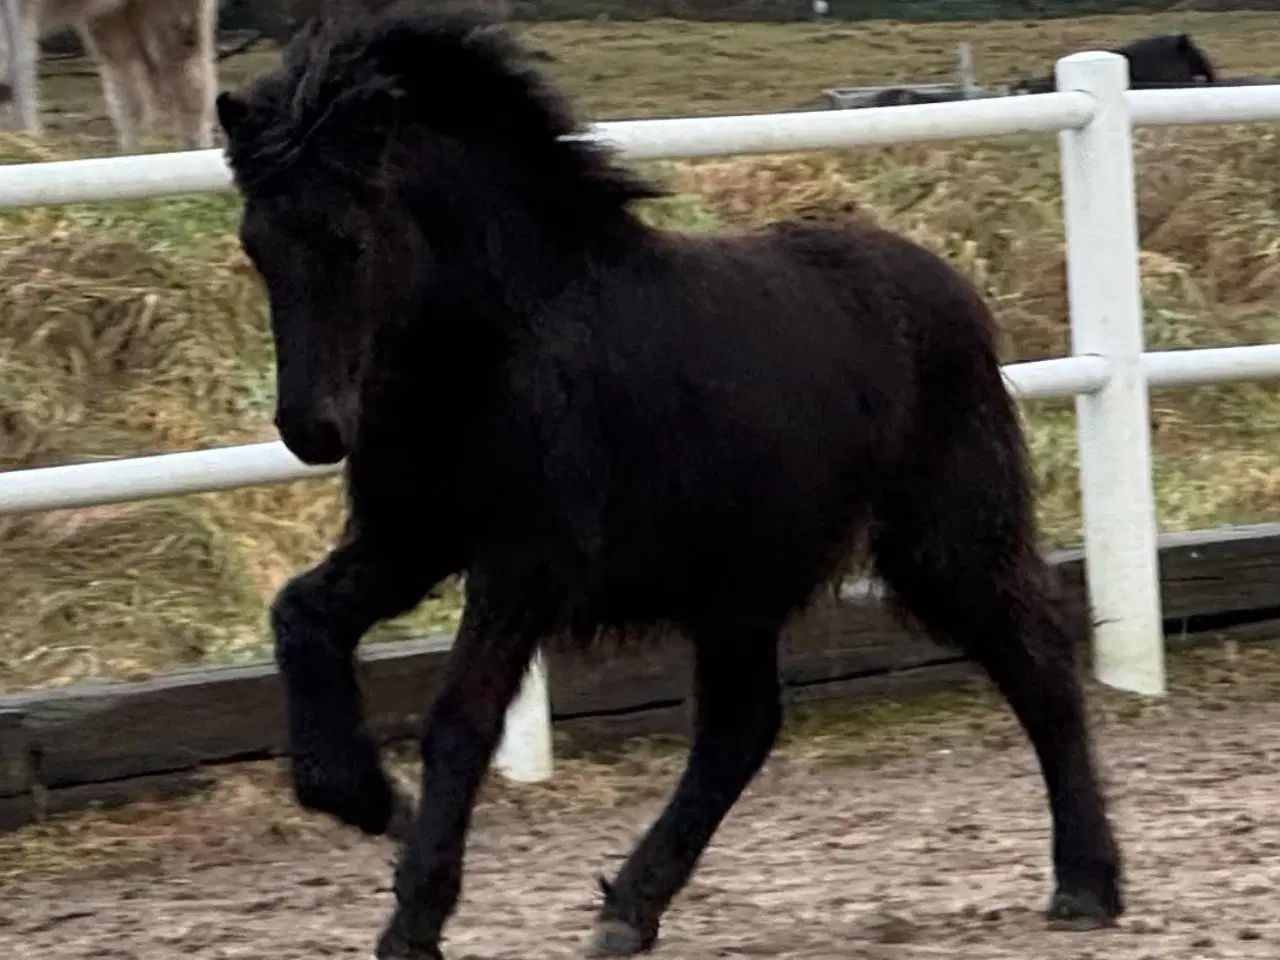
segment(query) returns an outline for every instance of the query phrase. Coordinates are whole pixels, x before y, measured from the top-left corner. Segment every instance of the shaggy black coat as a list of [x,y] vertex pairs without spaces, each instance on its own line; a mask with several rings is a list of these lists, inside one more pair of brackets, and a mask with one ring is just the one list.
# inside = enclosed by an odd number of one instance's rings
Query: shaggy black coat
[[[282,66],[217,104],[243,206],[242,244],[266,282],[277,354],[277,424],[285,444],[306,462],[346,462],[350,521],[333,553],[283,588],[271,613],[288,700],[294,789],[300,802],[373,833],[391,832],[407,841],[396,874],[397,908],[378,944],[379,958],[433,958],[458,894],[470,808],[528,661],[540,640],[562,631],[587,639],[603,628],[674,624],[695,645],[697,714],[688,766],[666,809],[606,888],[593,951],[621,956],[650,948],[666,906],[687,880],[718,825],[770,752],[781,720],[776,656],[779,631],[856,546],[863,546],[904,610],[981,662],[1025,726],[1044,768],[1054,826],[1055,920],[1104,925],[1121,913],[1120,861],[1095,775],[1075,656],[1089,629],[1084,612],[1063,598],[1036,545],[1028,470],[1015,407],[1001,379],[991,314],[971,285],[939,258],[891,232],[846,223],[786,222],[735,236],[690,236],[646,227],[630,203],[659,194],[581,137],[570,113],[503,32],[466,18],[383,19],[313,27],[289,44]],[[442,577],[465,571],[468,598],[445,682],[423,726],[423,797],[416,813],[393,793],[365,727],[351,657],[371,624],[411,609]]]

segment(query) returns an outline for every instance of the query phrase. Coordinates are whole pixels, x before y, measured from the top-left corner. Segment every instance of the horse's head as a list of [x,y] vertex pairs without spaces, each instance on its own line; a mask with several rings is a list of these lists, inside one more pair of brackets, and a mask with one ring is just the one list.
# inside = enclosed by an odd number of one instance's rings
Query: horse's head
[[284,106],[261,104],[259,92],[243,99],[224,93],[216,101],[219,121],[227,135],[243,203],[240,227],[241,245],[266,286],[276,358],[276,424],[282,440],[299,459],[312,464],[335,463],[347,456],[355,440],[361,387],[380,327],[414,309],[414,291],[428,255],[421,232],[389,182],[362,170],[347,170],[326,162],[324,155],[301,153],[301,144],[268,140]]
[[295,185],[272,191],[245,189],[240,232],[243,248],[265,284],[276,357],[276,425],[284,442],[297,457],[307,463],[334,463],[346,456],[355,440],[361,386],[379,326],[410,302],[422,243],[411,217],[387,213],[382,198],[340,188],[324,176],[298,170]]
[[628,200],[658,193],[607,165],[591,147],[562,140],[575,129],[567,109],[524,64],[524,56],[506,34],[476,16],[371,19],[309,26],[286,46],[280,67],[262,76],[244,93],[218,95],[217,115],[228,140],[227,155],[244,202],[240,231],[243,247],[266,284],[277,357],[277,426],[286,445],[303,461],[328,464],[344,458],[355,442],[361,395],[381,331],[439,315],[442,323],[485,314],[475,299],[501,293],[481,270],[494,258],[531,259],[547,249],[530,226],[545,209],[567,224],[589,207],[618,209]]

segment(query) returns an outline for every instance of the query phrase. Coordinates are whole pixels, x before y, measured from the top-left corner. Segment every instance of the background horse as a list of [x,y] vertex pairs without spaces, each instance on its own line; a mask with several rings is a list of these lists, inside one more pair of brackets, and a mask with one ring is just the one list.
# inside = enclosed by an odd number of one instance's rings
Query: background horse
[[38,91],[39,39],[69,25],[75,29],[98,68],[109,113],[121,152],[136,152],[142,136],[150,132],[157,112],[168,117],[183,147],[206,148],[213,146],[214,101],[217,91],[215,47],[218,0],[1,0],[10,14],[4,21],[4,48],[0,50],[0,76],[10,76],[9,89],[21,127],[32,136],[42,132]]
[[[1111,51],[1125,56],[1129,63],[1130,88],[1135,89],[1193,85],[1201,81],[1212,84],[1217,81],[1217,73],[1207,54],[1185,33],[1173,35],[1158,35],[1141,38]],[[1052,72],[1037,77],[1020,80],[1011,87],[1012,93],[1040,93],[1056,91],[1056,80]]]

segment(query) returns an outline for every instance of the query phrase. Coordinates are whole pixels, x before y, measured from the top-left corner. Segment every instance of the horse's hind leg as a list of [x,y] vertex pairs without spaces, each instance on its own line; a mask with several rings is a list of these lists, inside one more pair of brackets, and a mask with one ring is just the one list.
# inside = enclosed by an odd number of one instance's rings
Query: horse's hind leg
[[365,727],[360,692],[355,671],[354,651],[364,633],[375,623],[413,609],[435,583],[422,569],[411,547],[399,550],[397,543],[361,536],[350,523],[341,542],[322,562],[285,584],[270,608],[277,660],[286,692],[291,771],[295,794],[302,807],[329,814],[372,835],[390,833],[398,838],[412,811],[409,802],[396,794],[381,765],[375,743]]
[[138,149],[142,135],[150,128],[154,106],[151,85],[141,38],[135,30],[128,8],[109,13],[87,23],[79,29],[82,41],[98,66],[108,111],[116,131],[118,150],[126,154]]
[[195,46],[181,60],[178,66],[181,75],[180,88],[183,94],[177,105],[178,132],[184,144],[194,149],[207,149],[213,147],[213,132],[215,124],[215,101],[218,90],[216,59],[216,25],[218,6],[215,0],[202,0],[196,5]]
[[31,136],[41,136],[43,132],[39,92],[39,38],[41,23],[41,4],[33,2],[23,3],[19,0],[0,0],[0,15],[3,19],[5,50],[9,75],[7,84],[0,84],[0,93],[7,91],[8,96],[0,96],[0,103],[9,102],[22,131]]
[[716,829],[771,752],[782,721],[777,663],[778,630],[771,627],[743,631],[695,630],[695,713],[693,742],[684,773],[662,813],[629,856],[612,883],[603,883],[605,898],[589,950],[592,956],[625,956],[648,950],[656,939],[661,916],[676,893],[685,885]]
[[958,644],[984,668],[1013,709],[1035,748],[1048,791],[1053,824],[1053,857],[1057,884],[1048,913],[1053,922],[1083,928],[1110,925],[1123,911],[1120,858],[1098,782],[1077,669],[1077,650],[1090,631],[1086,613],[1062,596],[1035,543],[1031,496],[1013,407],[1002,399],[975,411],[958,402],[951,413],[940,413],[929,444],[917,444],[919,461],[903,472],[902,481],[878,511],[879,532],[872,541],[877,565],[899,603],[935,635]]
[[163,95],[166,112],[182,147],[186,149],[206,149],[213,146],[214,104],[217,88],[214,35],[217,6],[215,0],[177,0],[169,3],[156,3],[147,10],[147,17],[140,27],[145,33],[154,88]]

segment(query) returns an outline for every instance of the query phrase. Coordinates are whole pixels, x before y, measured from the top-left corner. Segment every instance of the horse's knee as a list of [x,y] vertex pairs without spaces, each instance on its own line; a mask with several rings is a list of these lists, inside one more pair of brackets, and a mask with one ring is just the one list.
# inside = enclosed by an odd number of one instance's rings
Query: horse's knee
[[341,760],[343,753],[351,753],[360,735],[360,696],[353,654],[358,635],[352,637],[335,623],[335,617],[304,576],[285,585],[270,606],[270,620],[275,639],[275,659],[288,694],[291,739],[296,750],[330,759],[342,766],[358,766],[357,762]]
[[310,613],[304,592],[298,589],[295,581],[291,581],[276,595],[269,608],[269,623],[274,639],[274,652],[278,668],[286,681],[305,669],[306,664],[315,659],[315,641],[313,627],[314,619]]
[[381,766],[376,747],[361,726],[358,687],[352,655],[355,641],[340,626],[337,618],[307,573],[285,585],[270,606],[270,620],[275,636],[276,660],[288,693],[292,785],[296,799],[304,808],[330,814],[370,834],[383,834],[396,804],[392,788]]
[[304,577],[295,577],[284,585],[278,592],[269,606],[269,623],[277,637],[288,636],[297,628],[306,626],[309,620],[309,609],[312,605]]
[[358,638],[347,636],[350,631],[344,629],[338,611],[333,609],[333,602],[314,581],[313,573],[309,571],[288,582],[277,594],[269,607],[269,623],[274,636],[277,664],[285,675],[306,672],[308,665],[318,664],[333,665],[335,658],[348,659]]

